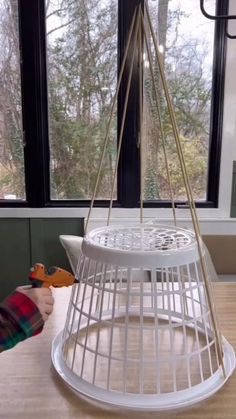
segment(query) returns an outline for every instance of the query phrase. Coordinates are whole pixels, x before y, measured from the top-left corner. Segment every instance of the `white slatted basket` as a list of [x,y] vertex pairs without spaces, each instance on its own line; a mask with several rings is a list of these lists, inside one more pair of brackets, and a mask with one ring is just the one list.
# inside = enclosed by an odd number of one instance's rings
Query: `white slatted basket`
[[[52,351],[52,359],[56,369],[68,385],[76,391],[101,402],[133,409],[154,410],[164,410],[187,406],[208,397],[219,389],[230,375],[235,367],[235,353],[225,338],[219,337],[222,346],[224,367],[221,365],[213,321],[213,315],[199,257],[199,250],[193,233],[183,229],[155,224],[142,224],[126,226],[113,226],[96,229],[87,234],[82,244],[82,256],[78,265],[77,274],[80,284],[73,287],[64,330],[54,341]],[[202,245],[202,254],[208,269],[207,254]],[[208,275],[212,275],[211,268]]]

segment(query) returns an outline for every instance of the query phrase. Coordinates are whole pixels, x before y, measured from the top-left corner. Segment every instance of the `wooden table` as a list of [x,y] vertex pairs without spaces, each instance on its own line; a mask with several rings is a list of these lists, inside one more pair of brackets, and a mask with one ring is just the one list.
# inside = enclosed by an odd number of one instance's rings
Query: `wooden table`
[[[187,410],[166,414],[134,412],[117,410],[107,407],[94,405],[71,392],[53,369],[50,352],[52,340],[63,327],[65,322],[68,300],[71,290],[63,288],[54,291],[56,301],[54,312],[41,335],[35,337],[19,344],[15,348],[0,355],[0,418],[5,419],[84,419],[94,418],[137,419],[161,418],[166,419],[176,418],[187,419],[211,419],[236,418],[236,371],[221,390],[215,395],[206,401]],[[236,350],[236,283],[216,283],[214,285],[215,301],[222,332]]]

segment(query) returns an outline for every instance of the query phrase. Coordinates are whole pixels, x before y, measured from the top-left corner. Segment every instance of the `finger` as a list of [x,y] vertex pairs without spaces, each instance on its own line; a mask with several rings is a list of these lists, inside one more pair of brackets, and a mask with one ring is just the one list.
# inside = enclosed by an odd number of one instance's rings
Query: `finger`
[[49,295],[51,296],[52,294],[52,290],[50,288],[42,287],[41,289],[40,287],[40,292],[41,294],[46,296]]
[[54,305],[51,301],[44,301],[44,307],[46,307],[50,306],[52,310]]
[[53,296],[45,296],[44,299],[45,304],[55,305],[54,304],[54,300]]
[[45,306],[44,310],[47,315],[50,315],[51,314],[53,310],[53,306],[51,305],[45,305]]
[[48,314],[45,309],[45,306],[42,311],[41,309],[40,312],[44,321],[46,321],[47,320],[49,315]]
[[28,290],[32,288],[32,285],[24,285],[22,286],[18,286],[16,289],[17,291]]

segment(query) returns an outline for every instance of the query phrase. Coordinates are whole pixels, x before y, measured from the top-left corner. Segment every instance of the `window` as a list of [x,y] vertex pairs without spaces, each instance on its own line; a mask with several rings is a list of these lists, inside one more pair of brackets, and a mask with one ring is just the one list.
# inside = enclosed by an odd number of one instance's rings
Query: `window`
[[[184,155],[186,159],[186,165],[195,200],[204,202],[207,198],[207,188],[211,113],[212,91],[212,79],[214,44],[214,22],[205,18],[200,11],[199,0],[170,0],[149,0],[149,7],[154,29],[158,31],[158,36],[167,79],[172,97]],[[146,130],[145,143],[148,143],[146,161],[145,180],[145,196],[147,200],[161,199],[166,200],[170,199],[170,194],[163,152],[161,144],[156,144],[154,120],[155,110],[153,106],[153,96],[150,72],[149,66],[146,70],[145,81],[146,87],[145,91],[146,117],[145,124]],[[173,195],[180,200],[186,200],[186,195],[174,142],[171,133],[167,109],[161,109],[165,137],[166,151],[169,162],[169,166]],[[213,6],[215,2],[211,1],[206,7]],[[163,95],[161,91],[160,95],[163,102]]]
[[10,199],[25,200],[25,194],[24,166],[23,143],[22,118],[21,96],[20,61],[19,44],[18,11],[17,2],[11,2],[4,0],[0,0],[0,199],[5,200]]
[[[95,183],[109,115],[110,104],[115,91],[117,71],[117,25],[118,17],[116,0],[88,1],[66,2],[60,7],[53,2],[48,2],[46,13],[47,35],[48,80],[50,159],[50,190],[52,199],[91,199]],[[101,199],[109,199],[116,154],[116,139],[117,129],[115,112],[112,125],[110,142],[102,169],[101,181],[97,197]]]
[[[15,84],[11,84],[13,101],[11,105],[11,116],[18,115],[17,123],[11,136],[1,132],[5,126],[0,120],[0,196],[2,205],[19,205],[18,201],[8,201],[9,194],[22,200],[22,205],[35,206],[61,206],[88,205],[94,186],[112,100],[134,10],[144,0],[99,0],[48,0],[44,2],[40,0],[19,0],[22,93],[20,89],[19,50],[16,42],[11,68],[6,77],[13,77]],[[200,12],[199,0],[148,0],[154,27],[158,34],[166,73],[174,105],[191,183],[197,205],[213,207],[217,205],[218,193],[223,96],[225,40],[223,22],[215,23],[206,19]],[[140,196],[140,162],[137,144],[139,132],[139,78],[137,72],[138,61],[136,56],[131,82],[131,90],[127,110],[120,160],[114,194],[115,206],[138,207]],[[150,71],[147,64],[144,73],[144,104],[145,108],[144,133],[146,148],[143,175],[145,206],[170,206],[169,194],[161,147],[154,142],[153,107]],[[117,145],[129,71],[130,59],[126,64],[123,78],[111,125],[108,150],[102,169],[102,178],[97,195],[97,205],[102,206],[109,200],[117,152]],[[169,134],[169,127],[164,106],[162,112],[174,192],[174,196],[184,202],[186,198],[180,180],[180,175],[176,167],[176,157]],[[4,36],[4,16],[12,19],[13,9],[9,8],[18,2],[0,0],[0,7],[3,11],[0,36]],[[225,14],[227,10],[227,1],[205,0],[209,11]],[[8,166],[13,168],[10,177],[10,187],[5,188],[6,178],[2,162],[8,143],[12,143],[8,153]],[[0,69],[2,77],[8,49],[1,43],[5,55],[1,54]],[[0,119],[6,102],[0,94]],[[24,148],[21,124],[21,96],[24,134]]]

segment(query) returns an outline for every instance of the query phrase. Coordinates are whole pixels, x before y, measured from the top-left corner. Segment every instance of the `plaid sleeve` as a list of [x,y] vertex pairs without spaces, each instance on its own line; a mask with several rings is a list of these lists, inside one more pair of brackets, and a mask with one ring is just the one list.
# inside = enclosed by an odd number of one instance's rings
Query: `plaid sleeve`
[[17,343],[41,332],[43,328],[44,322],[40,313],[37,307],[32,300],[22,293],[16,291],[5,299],[0,305],[0,352],[4,350],[9,349],[16,345]]

